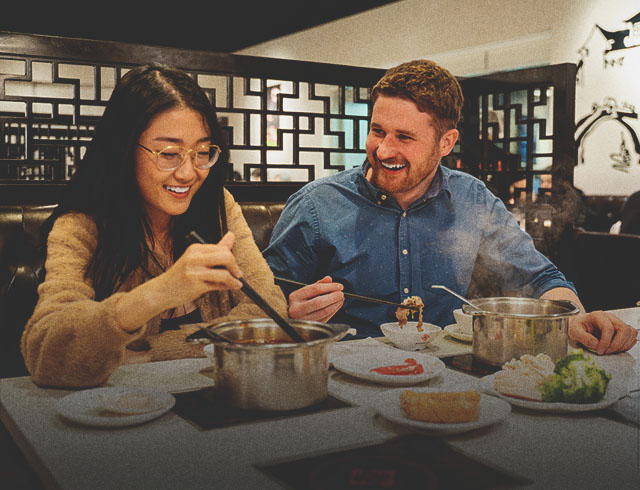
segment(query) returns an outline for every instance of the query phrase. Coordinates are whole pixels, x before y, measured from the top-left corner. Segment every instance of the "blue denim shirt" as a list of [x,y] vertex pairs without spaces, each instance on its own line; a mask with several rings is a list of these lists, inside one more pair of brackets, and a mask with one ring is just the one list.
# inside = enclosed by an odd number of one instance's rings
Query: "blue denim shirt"
[[[549,260],[536,250],[530,236],[521,230],[515,219],[500,200],[488,190],[483,182],[468,174],[441,166],[426,194],[404,211],[394,199],[372,185],[364,176],[369,165],[366,161],[362,166],[311,182],[289,198],[264,254],[275,275],[311,284],[327,274],[344,285],[344,291],[397,302],[414,295],[420,296],[425,304],[423,320],[443,327],[454,322],[452,310],[461,306],[461,301],[443,290],[430,288],[436,284],[443,285],[463,295],[467,292],[476,263],[493,273],[503,295],[537,297],[554,287],[573,287]],[[395,307],[346,298],[344,305],[330,322],[345,323],[356,328],[360,337],[381,335],[379,324],[395,320]],[[283,288],[288,296],[292,289]]]

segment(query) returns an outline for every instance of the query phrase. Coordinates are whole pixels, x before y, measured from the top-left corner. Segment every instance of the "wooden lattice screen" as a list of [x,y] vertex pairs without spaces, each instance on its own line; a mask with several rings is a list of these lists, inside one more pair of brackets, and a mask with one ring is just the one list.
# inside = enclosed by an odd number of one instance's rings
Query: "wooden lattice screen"
[[132,66],[153,61],[175,65],[189,72],[207,93],[217,109],[219,118],[227,132],[231,151],[230,181],[303,182],[362,163],[369,116],[369,89],[382,74],[384,70],[290,61],[114,43],[0,33],[0,179],[31,181],[65,182],[80,161],[117,79]]
[[[197,80],[214,103],[229,139],[231,154],[227,186],[242,200],[282,200],[306,182],[362,163],[370,113],[369,91],[385,70],[118,43],[6,33],[0,33],[0,186],[3,190],[2,202],[40,202],[57,199],[51,189],[62,188],[80,161],[117,79],[132,66],[157,61],[182,68]],[[466,99],[459,143],[443,164],[471,173],[484,181],[507,204],[543,251],[547,241],[551,247],[570,219],[560,212],[569,211],[564,198],[571,185],[575,160],[574,117],[575,64],[565,64],[495,74],[461,80]]]

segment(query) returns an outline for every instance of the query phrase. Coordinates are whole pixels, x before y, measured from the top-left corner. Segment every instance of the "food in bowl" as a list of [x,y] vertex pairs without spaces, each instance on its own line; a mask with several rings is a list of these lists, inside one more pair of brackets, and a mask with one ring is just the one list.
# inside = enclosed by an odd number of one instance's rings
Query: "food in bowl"
[[[419,296],[411,296],[402,301],[403,305],[418,307],[419,308],[418,315],[418,319],[417,330],[422,332],[422,328],[423,322],[422,315],[424,304]],[[416,312],[416,310],[399,307],[396,311],[395,315],[398,321],[400,328],[404,327],[406,325],[409,318],[413,318],[413,316]]]
[[398,322],[383,323],[380,327],[384,335],[388,339],[397,347],[406,350],[416,350],[424,348],[436,337],[441,330],[439,326],[427,323],[423,323],[421,332],[417,330],[418,322],[407,322],[404,327],[400,327]]
[[523,356],[518,360],[509,361],[495,377],[494,382],[494,389],[502,394],[528,400],[547,402],[582,403],[596,403],[604,397],[608,383],[611,378],[591,357],[585,355],[581,349],[577,349],[554,364],[550,357],[544,354],[540,354],[535,357],[528,355]]
[[416,392],[408,390],[400,393],[400,403],[405,414],[409,419],[433,423],[461,423],[479,420],[479,412],[480,394],[476,391],[450,392]]

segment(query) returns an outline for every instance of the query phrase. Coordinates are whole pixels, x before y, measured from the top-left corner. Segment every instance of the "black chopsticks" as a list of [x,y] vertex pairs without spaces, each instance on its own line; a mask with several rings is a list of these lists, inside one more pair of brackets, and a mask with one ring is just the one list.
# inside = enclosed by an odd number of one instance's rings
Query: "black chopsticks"
[[[375,303],[386,304],[411,310],[418,310],[421,309],[417,306],[402,305],[403,304],[380,299],[359,295],[352,293],[343,292],[344,296],[359,300],[371,302]],[[284,285],[305,286],[309,285],[304,283],[300,282],[279,277],[275,276],[275,281],[277,284]]]
[[[305,342],[305,341],[292,326],[269,305],[241,276],[240,278],[236,278],[243,284],[241,290],[264,311],[296,342]],[[192,243],[197,243],[206,244],[205,240],[194,231],[190,231],[186,236],[187,240]]]

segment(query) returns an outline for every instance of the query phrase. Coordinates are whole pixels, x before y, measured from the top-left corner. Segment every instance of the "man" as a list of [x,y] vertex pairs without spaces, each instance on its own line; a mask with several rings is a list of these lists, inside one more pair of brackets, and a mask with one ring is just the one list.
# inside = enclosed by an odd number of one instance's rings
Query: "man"
[[[481,181],[467,174],[440,166],[440,159],[451,152],[458,137],[457,125],[463,104],[462,90],[454,76],[431,61],[420,60],[402,64],[389,70],[372,90],[373,109],[366,146],[367,158],[363,166],[311,182],[289,199],[264,254],[275,275],[313,284],[291,293],[289,312],[292,317],[326,321],[335,315],[332,321],[349,324],[357,329],[360,337],[380,335],[379,324],[394,320],[395,307],[343,298],[342,290],[396,302],[419,295],[424,303],[424,321],[443,326],[453,322],[452,312],[461,302],[453,296],[431,286],[440,284],[464,295],[472,282],[496,287],[500,294],[570,300],[583,309],[573,287],[549,260],[536,250],[530,237],[524,233],[499,199],[491,193]],[[636,341],[636,331],[610,313],[596,312],[571,318],[569,337],[602,354],[628,350]],[[490,278],[480,277],[483,270],[491,272]]]

